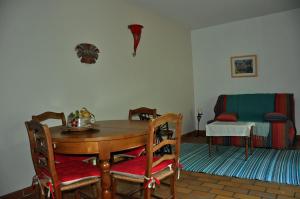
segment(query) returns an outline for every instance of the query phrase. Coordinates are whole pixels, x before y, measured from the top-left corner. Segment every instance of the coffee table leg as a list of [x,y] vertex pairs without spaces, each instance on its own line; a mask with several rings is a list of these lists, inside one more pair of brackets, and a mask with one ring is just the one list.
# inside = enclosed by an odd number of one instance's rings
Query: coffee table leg
[[253,128],[252,126],[250,133],[250,148],[251,156],[253,153],[254,144],[253,141]]
[[248,157],[248,138],[250,138],[246,136],[244,137],[245,139],[245,158],[247,161]]
[[211,145],[212,141],[211,140],[211,136],[209,136],[209,156],[211,156]]

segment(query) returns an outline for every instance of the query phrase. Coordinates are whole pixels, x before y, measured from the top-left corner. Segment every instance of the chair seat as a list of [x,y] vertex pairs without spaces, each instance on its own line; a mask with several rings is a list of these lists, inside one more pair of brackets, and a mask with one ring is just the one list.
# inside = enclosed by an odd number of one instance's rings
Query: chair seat
[[[113,165],[111,169],[111,173],[114,174],[123,175],[125,176],[144,179],[146,171],[147,165],[147,157],[145,156],[139,156],[139,157]],[[156,166],[152,168],[152,174],[155,174],[166,169],[172,170],[171,166],[174,161],[172,160],[165,160]],[[155,161],[159,159],[161,157],[153,157],[153,161]]]
[[145,147],[139,147],[125,152],[123,153],[117,154],[117,156],[122,157],[126,157],[135,158],[141,156],[145,151]]
[[95,157],[94,156],[90,156],[76,155],[68,155],[56,154],[55,152],[54,157],[55,163],[64,163],[72,161],[80,161],[87,162],[93,159],[95,159]]
[[[71,161],[67,162],[58,164],[55,165],[58,178],[59,182],[63,185],[67,185],[73,183],[83,180],[91,178],[96,178],[101,177],[101,174],[99,168],[90,164],[84,162],[78,161]],[[45,171],[42,173],[44,174],[46,178],[50,178],[49,172]]]

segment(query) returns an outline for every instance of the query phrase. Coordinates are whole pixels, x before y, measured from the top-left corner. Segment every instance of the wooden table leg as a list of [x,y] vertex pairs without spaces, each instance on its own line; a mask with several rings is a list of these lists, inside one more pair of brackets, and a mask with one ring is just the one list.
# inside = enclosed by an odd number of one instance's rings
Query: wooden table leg
[[109,159],[105,160],[101,160],[100,163],[100,167],[102,174],[101,181],[102,195],[102,199],[110,199],[112,198],[111,185],[112,184],[110,172],[110,166]]

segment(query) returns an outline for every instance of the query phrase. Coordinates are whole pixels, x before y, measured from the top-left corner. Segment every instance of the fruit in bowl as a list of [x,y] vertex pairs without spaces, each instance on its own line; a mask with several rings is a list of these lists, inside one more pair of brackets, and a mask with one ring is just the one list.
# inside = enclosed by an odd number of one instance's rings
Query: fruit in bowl
[[81,111],[77,110],[75,112],[71,112],[68,116],[67,126],[70,127],[92,127],[92,126],[95,121],[95,116],[89,111],[85,108],[84,107],[79,110]]

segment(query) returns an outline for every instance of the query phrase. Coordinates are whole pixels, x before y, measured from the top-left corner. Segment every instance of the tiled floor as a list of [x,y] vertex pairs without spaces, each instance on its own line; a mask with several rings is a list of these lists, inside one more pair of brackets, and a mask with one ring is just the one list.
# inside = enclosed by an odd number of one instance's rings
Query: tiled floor
[[[195,173],[182,171],[180,179],[177,182],[177,187],[178,199],[228,199],[232,198],[249,199],[283,199],[300,198],[300,186],[294,186],[271,183],[254,180],[250,180],[211,175],[200,173]],[[207,138],[201,136],[197,137],[193,135],[183,136],[182,142],[188,142],[205,143]],[[120,192],[126,192],[130,189],[138,188],[137,186],[132,184],[128,184],[120,182],[118,186]],[[161,186],[155,191],[157,195],[165,196],[168,195],[169,188]],[[69,199],[73,198],[72,193],[67,193],[65,198]]]
[[195,199],[202,198],[214,198],[219,199],[224,198],[239,198],[243,199],[252,198],[273,198],[281,199],[296,198],[300,198],[300,187],[276,184],[259,181],[234,178],[219,176],[214,176],[201,173],[196,173],[184,172],[181,178],[178,182],[178,186],[177,190],[178,192],[179,198],[186,199],[191,198]]

